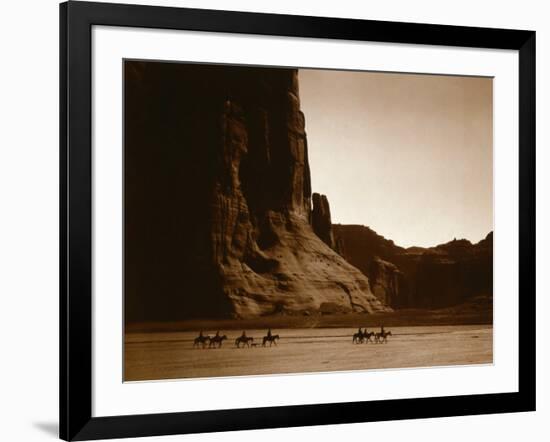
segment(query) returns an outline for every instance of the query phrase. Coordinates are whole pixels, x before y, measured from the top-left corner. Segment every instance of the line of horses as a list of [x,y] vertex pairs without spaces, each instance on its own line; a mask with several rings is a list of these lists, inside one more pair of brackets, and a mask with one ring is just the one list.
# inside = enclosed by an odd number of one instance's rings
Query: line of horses
[[[392,335],[392,331],[386,331],[382,326],[380,332],[369,331],[361,328],[352,336],[352,344],[383,343],[388,343],[387,338]],[[228,339],[227,335],[220,335],[219,331],[214,335],[204,335],[202,331],[193,341],[193,348],[221,348],[224,341]],[[256,347],[260,344],[255,343],[253,337],[247,336],[244,330],[241,335],[235,339],[234,344],[236,348],[252,347]],[[265,348],[268,343],[270,347],[274,344],[277,345],[277,342],[280,338],[278,334],[272,334],[270,329],[262,339],[261,346]]]
[[[204,348],[221,348],[223,341],[229,338],[225,335],[220,335],[218,330],[215,336],[203,335],[202,330],[199,335],[194,339],[193,348],[203,347]],[[258,346],[254,342],[254,338],[246,336],[246,332],[244,330],[241,335],[235,339],[235,348],[254,347]],[[268,343],[270,347],[274,344],[277,345],[277,342],[280,338],[278,334],[273,335],[269,330],[267,335],[262,338],[262,346],[265,347]]]
[[368,332],[366,327],[363,331],[360,327],[358,332],[353,335],[352,339],[352,343],[356,344],[369,343],[369,342],[374,343],[387,343],[387,337],[392,335],[391,331],[385,331],[383,327],[381,327],[381,332],[376,332],[372,331]]

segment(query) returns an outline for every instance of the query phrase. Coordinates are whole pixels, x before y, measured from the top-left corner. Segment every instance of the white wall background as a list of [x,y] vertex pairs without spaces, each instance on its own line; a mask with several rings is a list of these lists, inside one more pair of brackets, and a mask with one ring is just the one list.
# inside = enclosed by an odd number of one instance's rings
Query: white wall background
[[[58,9],[56,0],[28,0],[24,2],[2,2],[0,34],[0,420],[0,441],[32,441],[53,440],[57,437],[58,379]],[[550,406],[548,372],[550,368],[550,350],[545,338],[549,337],[550,325],[544,314],[550,307],[547,294],[550,288],[545,272],[549,265],[550,234],[544,226],[550,226],[550,175],[545,175],[550,155],[547,149],[550,133],[547,122],[550,116],[550,14],[545,2],[534,0],[513,1],[493,0],[463,0],[459,2],[443,2],[436,0],[391,0],[372,2],[344,0],[326,2],[285,0],[259,2],[251,0],[151,1],[145,3],[234,10],[479,26],[532,29],[537,31],[537,230],[538,390],[538,412],[532,413],[300,428],[151,438],[146,440],[227,441],[332,440],[360,440],[454,441],[477,440],[485,436],[497,441],[520,440],[526,437],[543,441],[549,431]]]

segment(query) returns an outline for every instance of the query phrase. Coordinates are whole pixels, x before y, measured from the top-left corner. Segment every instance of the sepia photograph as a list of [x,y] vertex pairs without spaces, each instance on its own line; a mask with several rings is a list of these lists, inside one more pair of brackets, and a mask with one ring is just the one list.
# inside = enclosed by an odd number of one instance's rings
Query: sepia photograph
[[124,94],[123,187],[124,382],[137,381],[368,370],[443,367],[493,363],[493,77],[211,64],[126,59],[123,63]]

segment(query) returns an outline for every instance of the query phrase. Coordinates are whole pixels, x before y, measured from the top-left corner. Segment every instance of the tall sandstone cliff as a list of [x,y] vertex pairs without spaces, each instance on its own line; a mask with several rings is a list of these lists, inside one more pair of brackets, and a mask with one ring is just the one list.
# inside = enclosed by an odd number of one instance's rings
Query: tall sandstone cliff
[[[334,251],[328,202],[320,196],[312,197],[304,116],[300,109],[297,70],[133,62],[125,62],[125,245],[125,296],[127,321],[174,320],[192,317],[248,317],[278,313],[346,312],[378,312],[391,310],[373,294],[367,277]],[[312,224],[321,235],[315,235]]]

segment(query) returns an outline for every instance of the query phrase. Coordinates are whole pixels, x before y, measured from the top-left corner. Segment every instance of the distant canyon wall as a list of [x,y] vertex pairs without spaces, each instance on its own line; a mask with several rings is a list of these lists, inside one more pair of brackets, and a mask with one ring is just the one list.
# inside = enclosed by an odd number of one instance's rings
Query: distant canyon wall
[[381,301],[395,308],[441,308],[461,304],[477,296],[493,297],[493,232],[489,233],[486,238],[474,244],[465,239],[455,240],[431,248],[411,247],[406,249],[398,246],[392,241],[381,236],[368,227],[357,225],[341,225],[337,224],[332,226],[334,236],[339,246],[339,253],[368,276],[374,293]]

